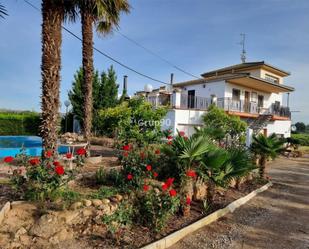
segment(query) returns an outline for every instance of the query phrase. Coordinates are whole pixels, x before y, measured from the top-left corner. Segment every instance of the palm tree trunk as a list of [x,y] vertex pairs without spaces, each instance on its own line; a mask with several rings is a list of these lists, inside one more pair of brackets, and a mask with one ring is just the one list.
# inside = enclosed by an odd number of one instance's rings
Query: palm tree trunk
[[82,58],[84,77],[84,82],[83,86],[84,96],[84,134],[86,139],[88,140],[91,134],[92,122],[92,111],[93,107],[92,94],[93,69],[93,32],[92,27],[93,21],[90,15],[85,11],[81,11],[82,33],[82,52],[83,60]]
[[63,18],[63,9],[55,4],[52,4],[53,0],[43,0],[42,5],[42,14],[43,18],[42,29],[42,62],[41,66],[42,84],[42,101],[41,105],[42,113],[42,120],[40,130],[43,142],[43,148],[46,150],[51,150],[53,151],[57,149],[57,139],[58,127],[59,107],[60,103],[59,98],[60,78],[61,60],[61,44],[62,40],[61,31],[61,26]]
[[208,205],[211,205],[213,203],[215,192],[215,183],[210,179],[209,178],[207,189],[207,201]]
[[259,170],[260,178],[265,178],[266,165],[266,161],[267,161],[265,156],[261,156],[259,164],[260,164]]

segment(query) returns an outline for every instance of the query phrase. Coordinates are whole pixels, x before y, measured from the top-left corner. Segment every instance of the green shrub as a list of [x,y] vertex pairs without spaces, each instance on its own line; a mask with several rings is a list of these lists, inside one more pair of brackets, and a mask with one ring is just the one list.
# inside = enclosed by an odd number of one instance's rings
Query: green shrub
[[40,116],[38,113],[32,112],[12,113],[14,112],[2,112],[4,113],[0,113],[0,135],[38,135],[39,131],[40,120]]
[[309,134],[292,134],[291,137],[294,141],[295,142],[296,140],[297,144],[298,144],[302,146],[309,146]]
[[116,137],[125,143],[134,142],[139,145],[142,145],[159,142],[163,134],[161,131],[161,121],[167,112],[167,108],[158,108],[154,109],[151,104],[147,102],[142,98],[134,98],[115,107],[102,110],[99,113],[98,121],[99,133],[109,136]]

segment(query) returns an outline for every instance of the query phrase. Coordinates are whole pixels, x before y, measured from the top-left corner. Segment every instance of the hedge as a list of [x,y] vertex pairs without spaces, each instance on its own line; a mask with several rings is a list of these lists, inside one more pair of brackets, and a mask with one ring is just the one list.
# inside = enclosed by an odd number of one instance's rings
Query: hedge
[[32,112],[25,112],[17,113],[7,112],[4,112],[0,113],[0,135],[38,135],[39,131],[40,120],[40,116],[38,113]]
[[309,134],[292,134],[292,136],[291,137],[299,142],[297,143],[303,146],[309,146]]

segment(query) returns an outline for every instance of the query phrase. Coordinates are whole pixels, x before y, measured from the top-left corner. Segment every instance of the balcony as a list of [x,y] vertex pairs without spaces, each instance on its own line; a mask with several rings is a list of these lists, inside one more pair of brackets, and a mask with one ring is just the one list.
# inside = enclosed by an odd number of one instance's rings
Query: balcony
[[167,99],[167,96],[148,97],[148,101],[152,103],[154,106],[158,106],[163,105],[178,109],[201,110],[207,110],[212,103],[223,109],[231,114],[233,114],[245,117],[257,117],[260,115],[272,115],[278,119],[290,119],[291,115],[290,111],[288,107],[281,106],[279,102],[273,103],[268,107],[261,107],[255,102],[241,100],[237,101],[230,98],[217,98],[219,99],[212,98],[208,98],[196,96],[192,96],[180,93],[175,93],[170,95],[170,99]]

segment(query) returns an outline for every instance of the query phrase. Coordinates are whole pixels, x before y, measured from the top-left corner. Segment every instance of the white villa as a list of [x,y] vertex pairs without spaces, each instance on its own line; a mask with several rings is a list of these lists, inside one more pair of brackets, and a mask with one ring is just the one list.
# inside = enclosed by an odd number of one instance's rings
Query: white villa
[[284,85],[283,78],[290,75],[290,73],[266,63],[263,61],[258,62],[247,62],[219,69],[201,74],[200,79],[177,83],[168,86],[164,86],[147,93],[143,91],[136,94],[143,95],[155,106],[164,105],[169,105],[170,109],[165,119],[164,125],[163,129],[171,128],[175,134],[177,130],[184,131],[190,136],[194,131],[194,127],[202,126],[202,116],[207,110],[210,104],[214,104],[223,109],[230,115],[236,115],[247,122],[251,130],[256,133],[261,132],[267,135],[275,133],[279,136],[286,137],[290,137],[291,121],[291,115],[288,107],[283,106],[283,94],[294,91],[293,87]]

